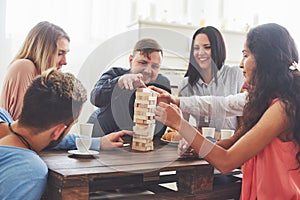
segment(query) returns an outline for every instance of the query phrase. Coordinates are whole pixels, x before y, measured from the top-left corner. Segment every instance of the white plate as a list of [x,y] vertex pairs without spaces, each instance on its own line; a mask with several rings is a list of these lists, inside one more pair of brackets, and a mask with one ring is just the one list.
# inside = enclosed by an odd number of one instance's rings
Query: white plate
[[162,138],[161,137],[161,141],[166,142],[164,143],[174,144],[178,145],[179,143],[179,141],[169,141]]
[[90,150],[86,152],[82,152],[78,150],[69,150],[68,153],[76,155],[80,155],[84,156],[89,155],[96,155],[100,153],[98,151]]

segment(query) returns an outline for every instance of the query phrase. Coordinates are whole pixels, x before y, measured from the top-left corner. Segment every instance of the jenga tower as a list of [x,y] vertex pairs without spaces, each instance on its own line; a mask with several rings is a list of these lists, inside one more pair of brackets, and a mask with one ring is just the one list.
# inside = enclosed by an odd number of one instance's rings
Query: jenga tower
[[153,139],[155,127],[155,111],[158,93],[148,88],[138,88],[136,92],[136,97],[134,105],[134,119],[135,125],[132,130],[136,133],[133,135],[132,148],[133,150],[144,151],[150,151],[154,149],[153,144]]

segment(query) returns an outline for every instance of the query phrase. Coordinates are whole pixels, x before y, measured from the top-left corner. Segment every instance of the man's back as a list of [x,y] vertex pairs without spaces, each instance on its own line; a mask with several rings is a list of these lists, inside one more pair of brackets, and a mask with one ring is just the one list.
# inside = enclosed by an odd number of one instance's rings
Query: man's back
[[16,147],[6,146],[0,146],[0,186],[0,199],[4,200],[5,199],[9,200],[12,199],[40,199],[41,195],[43,194],[43,190],[46,184],[48,169],[46,165],[34,151],[26,149]]

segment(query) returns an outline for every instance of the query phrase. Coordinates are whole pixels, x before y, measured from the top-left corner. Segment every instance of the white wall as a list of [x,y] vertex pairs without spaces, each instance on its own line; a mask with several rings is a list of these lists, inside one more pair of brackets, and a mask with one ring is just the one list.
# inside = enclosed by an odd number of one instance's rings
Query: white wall
[[[113,43],[113,38],[132,30],[133,21],[139,19],[146,20],[151,20],[160,25],[168,24],[168,29],[172,29],[175,27],[185,27],[189,32],[184,33],[187,37],[191,37],[193,30],[202,25],[212,25],[222,29],[227,45],[228,53],[227,62],[230,64],[237,64],[243,42],[241,35],[237,31],[244,33],[246,27],[268,22],[276,22],[288,28],[295,40],[299,43],[300,33],[300,26],[298,26],[298,8],[296,5],[297,0],[289,0],[285,2],[276,2],[269,0],[259,1],[261,0],[195,0],[144,0],[142,1],[134,0],[26,0],[0,0],[0,88],[2,88],[2,84],[8,64],[20,47],[26,35],[33,26],[40,21],[46,20],[56,24],[64,28],[71,38],[71,50],[68,56],[68,66],[64,67],[64,70],[73,72],[74,74],[83,79],[89,90],[103,71],[113,64],[119,64],[128,65],[127,58],[129,51],[118,52],[117,50],[126,45],[133,44],[137,41],[127,39],[114,45],[112,48],[93,58],[91,75],[92,77],[82,77],[82,70],[86,64],[91,61],[86,61],[100,45],[102,49],[102,46],[109,41]],[[186,64],[184,59],[179,61],[175,59],[171,55],[163,65],[175,67],[177,63],[180,68]],[[119,55],[113,58],[107,62],[112,53],[119,53]],[[178,76],[181,76],[183,72],[179,72]],[[82,116],[84,121],[87,115]],[[171,77],[175,74],[169,74]]]

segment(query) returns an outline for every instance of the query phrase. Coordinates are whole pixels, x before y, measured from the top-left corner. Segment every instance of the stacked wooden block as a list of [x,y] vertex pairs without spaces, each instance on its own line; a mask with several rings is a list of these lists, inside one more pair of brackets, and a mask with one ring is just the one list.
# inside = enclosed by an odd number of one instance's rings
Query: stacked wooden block
[[136,133],[133,135],[132,148],[133,150],[144,151],[150,151],[154,149],[153,144],[153,139],[155,127],[155,111],[157,100],[158,93],[148,88],[138,88],[136,92],[136,97],[134,105],[134,119],[135,125],[132,130]]

